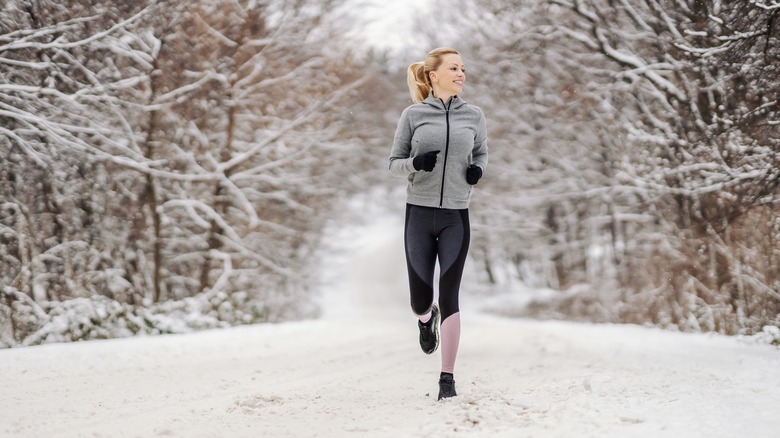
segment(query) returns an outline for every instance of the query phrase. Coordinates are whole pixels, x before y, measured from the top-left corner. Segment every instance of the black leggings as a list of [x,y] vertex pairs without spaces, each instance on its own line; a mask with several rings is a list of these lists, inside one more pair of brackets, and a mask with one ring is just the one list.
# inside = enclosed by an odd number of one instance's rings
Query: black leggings
[[459,311],[459,290],[470,241],[470,227],[467,209],[456,210],[425,207],[407,204],[405,226],[405,245],[412,309],[415,314],[424,315],[430,310],[434,297],[433,285],[435,265],[438,258],[440,268],[439,289],[439,303],[442,321]]

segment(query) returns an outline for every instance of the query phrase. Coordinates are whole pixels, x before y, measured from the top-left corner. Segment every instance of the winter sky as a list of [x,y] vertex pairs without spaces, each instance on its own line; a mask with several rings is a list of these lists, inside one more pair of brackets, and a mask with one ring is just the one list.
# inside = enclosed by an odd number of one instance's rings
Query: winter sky
[[364,6],[360,14],[361,20],[365,25],[361,32],[369,43],[377,47],[393,49],[398,49],[410,41],[414,34],[413,27],[414,18],[421,14],[428,13],[431,6],[432,0],[398,0],[390,2],[385,0],[364,0],[358,3]]

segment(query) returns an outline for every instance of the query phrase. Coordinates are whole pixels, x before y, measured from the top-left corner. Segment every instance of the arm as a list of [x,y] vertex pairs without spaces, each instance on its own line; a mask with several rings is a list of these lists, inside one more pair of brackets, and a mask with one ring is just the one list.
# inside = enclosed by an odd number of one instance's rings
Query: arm
[[409,107],[402,112],[395,134],[394,140],[389,160],[389,170],[393,176],[404,177],[415,171],[413,164],[413,157],[411,157],[411,141],[413,132],[408,112]]
[[488,147],[487,136],[486,119],[483,112],[480,109],[480,114],[474,146],[472,153],[473,163],[474,164],[481,168],[483,175],[487,167],[488,161]]

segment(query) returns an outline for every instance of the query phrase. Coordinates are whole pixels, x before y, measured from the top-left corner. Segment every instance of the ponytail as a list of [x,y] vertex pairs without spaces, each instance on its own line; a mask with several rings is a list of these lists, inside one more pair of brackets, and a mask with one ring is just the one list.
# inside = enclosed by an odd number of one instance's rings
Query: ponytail
[[438,69],[441,64],[443,55],[450,54],[460,55],[456,50],[444,47],[435,49],[428,53],[424,61],[412,63],[407,70],[407,83],[410,93],[412,99],[415,103],[419,103],[426,99],[432,90],[432,85],[430,80],[429,73]]
[[407,73],[407,82],[412,100],[416,103],[422,102],[429,94],[431,90],[431,85],[429,77],[426,75],[424,62],[415,62],[409,66]]

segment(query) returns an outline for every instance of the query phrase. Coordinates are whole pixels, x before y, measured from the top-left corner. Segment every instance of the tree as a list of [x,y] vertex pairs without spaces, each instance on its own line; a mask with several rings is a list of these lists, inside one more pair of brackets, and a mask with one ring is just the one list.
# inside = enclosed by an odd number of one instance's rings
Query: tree
[[439,37],[433,45],[458,44],[473,61],[470,95],[487,111],[491,136],[491,169],[473,210],[477,212],[474,253],[493,281],[509,276],[540,285],[573,290],[556,301],[557,310],[598,320],[658,323],[730,333],[760,329],[763,323],[778,323],[777,243],[778,180],[776,79],[771,67],[777,60],[776,8],[760,1],[747,5],[696,2],[618,1],[542,1],[519,4],[498,0],[459,4],[459,14],[450,18],[458,32]]
[[[133,156],[132,150],[116,140],[111,128],[111,118],[117,114],[116,102],[109,92],[127,87],[125,82],[116,79],[117,70],[108,65],[92,62],[106,52],[101,43],[116,42],[123,30],[142,19],[146,11],[130,13],[122,20],[86,14],[78,16],[85,10],[76,3],[70,10],[49,2],[11,3],[2,25],[3,36],[0,40],[0,74],[3,79],[0,89],[0,100],[2,123],[0,142],[3,149],[3,193],[4,257],[7,269],[3,272],[4,282],[38,299],[57,299],[82,292],[96,278],[95,268],[101,264],[99,250],[90,249],[90,243],[96,236],[96,206],[112,202],[106,196],[89,196],[94,181],[105,175],[95,165],[119,160],[117,153]],[[127,134],[120,123],[116,123],[120,133]],[[100,27],[100,31],[90,32],[90,26]]]
[[[372,74],[350,55],[343,40],[333,37],[343,30],[325,2],[203,2],[136,1],[117,6],[110,2],[73,2],[66,8],[50,2],[13,2],[0,33],[0,116],[2,120],[3,205],[0,214],[2,247],[3,311],[12,316],[0,329],[5,344],[42,342],[60,337],[45,326],[51,318],[65,318],[77,328],[74,338],[140,331],[170,331],[156,326],[158,310],[192,306],[187,299],[195,296],[199,312],[232,324],[302,317],[317,311],[305,291],[313,271],[310,258],[318,241],[323,218],[336,209],[344,194],[358,190],[330,169],[350,163],[358,169],[370,156],[354,149],[366,130],[349,127],[351,108],[336,106],[360,93]],[[98,315],[87,324],[115,324],[122,329],[83,330],[84,318],[68,310],[78,307],[78,297],[87,298]],[[184,304],[165,304],[170,299]]]
[[[630,159],[625,160],[617,176],[622,185],[631,188],[656,209],[664,239],[646,254],[651,273],[645,285],[632,284],[633,289],[660,310],[656,321],[732,333],[745,329],[760,329],[761,324],[773,321],[779,313],[778,270],[774,246],[780,182],[776,120],[780,106],[776,96],[780,83],[773,72],[780,50],[774,25],[775,11],[760,2],[747,5],[694,2],[679,2],[673,6],[650,0],[641,2],[555,2],[576,13],[571,35],[612,64],[614,79],[631,84],[624,100],[638,116],[623,120],[634,146]],[[648,291],[661,289],[655,297],[648,297]],[[635,34],[631,40],[621,36]]]

